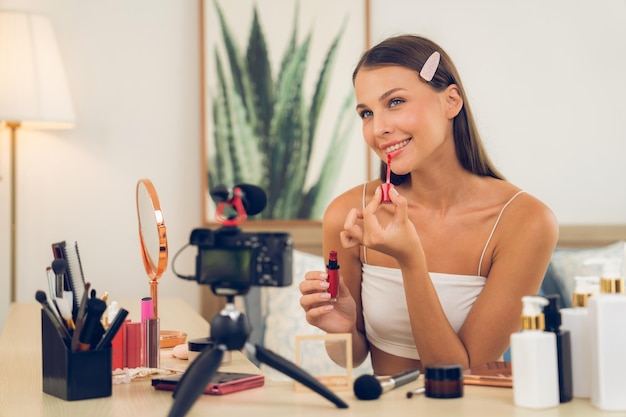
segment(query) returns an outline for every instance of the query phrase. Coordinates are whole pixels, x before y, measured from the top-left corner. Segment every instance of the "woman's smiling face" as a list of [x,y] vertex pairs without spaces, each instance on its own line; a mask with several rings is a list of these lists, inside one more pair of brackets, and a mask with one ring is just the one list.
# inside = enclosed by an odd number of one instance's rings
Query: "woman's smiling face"
[[393,170],[395,174],[406,174],[419,166],[421,161],[430,156],[448,139],[452,140],[452,120],[447,111],[446,93],[436,91],[423,82],[415,71],[401,66],[382,66],[370,68],[361,68],[357,74],[354,82],[357,105],[356,110],[362,120],[362,129],[365,141],[383,161],[387,161],[387,154],[391,154]]

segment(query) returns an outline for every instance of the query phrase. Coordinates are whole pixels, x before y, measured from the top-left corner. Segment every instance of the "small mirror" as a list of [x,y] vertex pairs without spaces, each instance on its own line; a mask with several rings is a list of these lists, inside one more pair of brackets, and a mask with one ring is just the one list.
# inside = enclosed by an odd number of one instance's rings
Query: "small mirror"
[[[158,281],[166,269],[168,261],[168,250],[166,228],[157,193],[151,181],[147,179],[140,179],[137,184],[136,191],[136,203],[138,219],[140,244],[143,263],[149,279],[150,295],[153,301],[153,315],[158,319]],[[187,336],[185,332],[168,330],[160,330],[160,348],[169,348],[185,342]]]
[[140,243],[143,262],[147,274],[149,278],[150,294],[153,301],[154,313],[154,317],[158,317],[158,280],[166,269],[168,261],[168,254],[166,229],[157,193],[151,181],[147,179],[140,179],[137,184],[136,193],[136,200],[139,230]]

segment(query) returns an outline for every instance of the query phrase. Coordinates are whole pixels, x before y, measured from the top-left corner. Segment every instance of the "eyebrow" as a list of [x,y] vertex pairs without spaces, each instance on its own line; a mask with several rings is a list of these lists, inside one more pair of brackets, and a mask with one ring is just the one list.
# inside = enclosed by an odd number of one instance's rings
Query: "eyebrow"
[[[381,95],[378,99],[379,103],[380,102],[384,100],[393,94],[398,91],[405,90],[402,88],[398,87],[390,90],[389,90]],[[360,103],[356,105],[356,109],[357,111],[360,109],[367,108],[366,104]]]

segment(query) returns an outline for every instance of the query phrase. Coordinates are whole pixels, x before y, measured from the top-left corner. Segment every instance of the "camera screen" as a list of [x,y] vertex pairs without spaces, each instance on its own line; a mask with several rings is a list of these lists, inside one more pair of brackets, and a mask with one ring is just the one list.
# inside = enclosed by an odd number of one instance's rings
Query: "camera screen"
[[248,249],[230,249],[226,250],[218,249],[203,249],[201,252],[201,276],[200,283],[212,283],[223,280],[231,282],[231,281],[248,282],[250,279],[250,266],[252,254],[252,250]]

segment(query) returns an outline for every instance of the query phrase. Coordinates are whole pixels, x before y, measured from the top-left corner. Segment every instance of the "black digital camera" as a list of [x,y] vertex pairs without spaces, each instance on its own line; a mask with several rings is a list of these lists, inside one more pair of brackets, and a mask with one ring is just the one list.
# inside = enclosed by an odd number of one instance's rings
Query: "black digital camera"
[[248,292],[250,286],[267,286],[282,287],[291,285],[292,281],[293,247],[293,241],[289,233],[247,233],[235,226],[223,226],[215,230],[204,228],[197,228],[192,231],[189,243],[198,247],[195,279],[199,284],[210,285],[214,293],[218,295],[242,295]]

